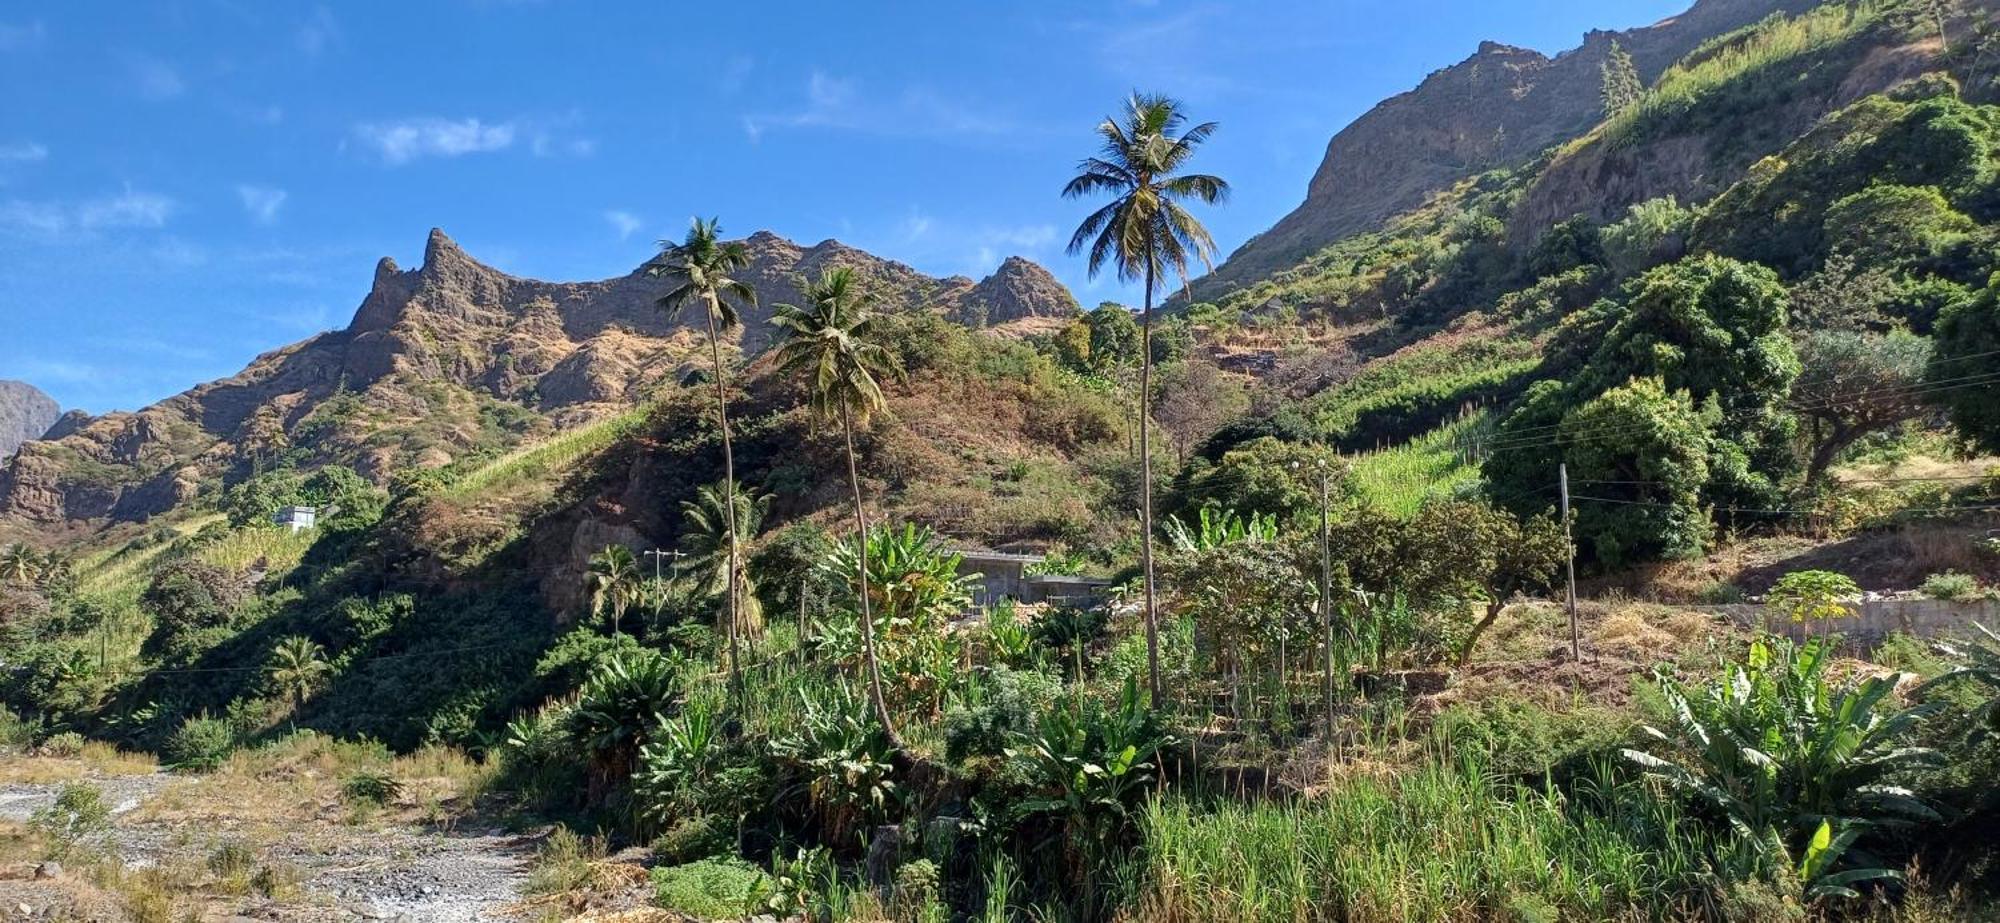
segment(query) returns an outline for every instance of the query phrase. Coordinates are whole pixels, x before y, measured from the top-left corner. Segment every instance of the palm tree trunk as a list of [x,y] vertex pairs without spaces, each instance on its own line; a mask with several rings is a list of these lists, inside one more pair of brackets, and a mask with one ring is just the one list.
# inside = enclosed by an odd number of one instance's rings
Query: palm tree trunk
[[843,400],[841,410],[842,426],[857,534],[860,619],[864,649],[864,661],[873,708],[891,747],[897,750],[902,749],[902,742],[893,725],[882,690],[869,591],[868,574],[868,533],[853,440],[851,410]]
[[1156,710],[1162,706],[1153,548],[1153,502],[1152,471],[1149,432],[1150,377],[1152,361],[1150,342],[1155,277],[1152,250],[1153,242],[1149,234],[1144,255],[1147,260],[1141,328],[1141,369],[1138,406],[1139,453],[1141,462],[1141,547],[1144,590],[1144,616],[1147,646],[1150,704]]
[[718,310],[717,295],[712,291],[707,294],[707,319],[712,351],[718,416],[724,456],[724,488],[723,493],[725,526],[728,532],[725,598],[728,641],[730,682],[741,709],[743,692],[740,672],[737,569],[739,560],[738,539],[734,489],[733,444],[727,411],[725,369],[723,363],[716,320]]

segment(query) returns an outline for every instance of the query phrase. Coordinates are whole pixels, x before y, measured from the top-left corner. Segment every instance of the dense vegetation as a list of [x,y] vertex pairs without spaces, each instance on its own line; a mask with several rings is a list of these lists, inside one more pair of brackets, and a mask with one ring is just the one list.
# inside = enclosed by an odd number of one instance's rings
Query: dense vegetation
[[[708,315],[709,371],[628,412],[489,460],[400,476],[384,487],[303,453],[265,459],[190,512],[71,555],[13,546],[0,555],[0,743],[72,750],[79,734],[154,751],[187,773],[327,735],[464,751],[496,774],[480,808],[518,823],[561,822],[547,852],[587,866],[584,832],[648,849],[655,902],[696,916],[849,919],[1766,919],[1992,913],[2000,800],[1996,643],[1888,639],[1858,663],[1835,640],[1861,586],[1843,574],[1792,566],[1754,586],[1712,579],[1703,601],[1738,601],[1755,590],[1796,641],[1670,608],[1586,599],[1575,623],[1552,605],[1572,564],[1589,580],[1643,579],[1758,538],[1862,543],[1913,522],[1958,565],[1920,576],[1939,600],[1986,594],[2000,551],[1975,535],[2000,493],[1979,452],[2000,452],[1992,374],[2000,352],[2000,125],[1983,38],[1954,42],[1934,73],[1840,107],[1799,137],[1768,137],[1769,109],[1817,98],[1868,50],[1966,26],[1962,10],[1915,17],[1900,3],[1837,3],[1717,39],[1644,88],[1621,50],[1605,67],[1607,120],[1575,146],[1470,180],[1424,207],[1221,301],[1154,316],[1111,303],[1021,340],[968,330],[927,312],[877,314],[866,280],[839,268],[805,282],[805,304],[781,306],[772,356],[732,365],[720,346],[740,304],[739,261],[705,221],[659,262],[682,304]],[[1111,122],[1076,191],[1114,195],[1077,236],[1096,264],[1165,284],[1208,251],[1193,215],[1157,202],[1216,203],[1221,181],[1182,170],[1212,126],[1182,130],[1173,102],[1146,97]],[[1729,184],[1702,202],[1663,197],[1535,228],[1512,219],[1541,172],[1590,143],[1629,149],[1694,134]],[[972,545],[1042,551],[1041,573],[1109,577],[1108,598],[1071,605],[984,600],[961,555]],[[275,508],[319,506],[319,528],[294,534],[267,523]],[[56,843],[96,815],[81,794],[48,826]],[[368,774],[354,797],[394,799],[396,779]],[[1895,467],[1916,458],[1951,470],[1934,478]]]

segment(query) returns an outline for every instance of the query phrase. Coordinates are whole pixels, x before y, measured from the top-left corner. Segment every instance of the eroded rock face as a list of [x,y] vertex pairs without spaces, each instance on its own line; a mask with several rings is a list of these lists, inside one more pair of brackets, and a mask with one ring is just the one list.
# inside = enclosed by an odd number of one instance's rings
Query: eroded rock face
[[43,437],[58,420],[62,412],[56,401],[25,381],[0,380],[0,462],[12,455],[25,442]]
[[1334,136],[1300,206],[1267,231],[1248,241],[1193,289],[1196,299],[1214,298],[1272,274],[1345,237],[1372,229],[1459,180],[1487,170],[1519,164],[1554,144],[1580,135],[1601,118],[1602,64],[1614,41],[1631,53],[1642,78],[1649,81],[1704,40],[1754,22],[1774,12],[1799,10],[1816,5],[1816,0],[1700,0],[1687,12],[1654,25],[1620,32],[1589,32],[1582,45],[1551,58],[1533,50],[1486,42],[1468,59],[1431,74],[1415,89],[1382,102]]
[[[557,283],[517,277],[478,262],[440,230],[431,231],[420,268],[406,270],[383,258],[350,326],[260,356],[238,375],[199,386],[139,412],[64,419],[53,438],[31,444],[16,463],[0,471],[0,515],[38,522],[99,518],[140,519],[168,510],[251,458],[307,449],[310,457],[353,464],[367,476],[384,482],[404,467],[446,465],[462,451],[582,422],[629,405],[684,372],[691,360],[706,364],[705,316],[696,308],[675,317],[656,303],[668,286],[644,265],[621,277],[593,282]],[[962,277],[939,279],[831,240],[805,247],[763,231],[746,239],[752,262],[738,275],[757,292],[757,304],[745,307],[734,347],[752,354],[770,345],[773,305],[802,301],[801,281],[838,266],[852,267],[888,311],[936,310],[960,317],[975,296],[990,314],[1030,316],[1074,311],[1074,299],[1043,269],[1016,257],[978,287]],[[57,420],[52,405],[37,421],[43,431]]]

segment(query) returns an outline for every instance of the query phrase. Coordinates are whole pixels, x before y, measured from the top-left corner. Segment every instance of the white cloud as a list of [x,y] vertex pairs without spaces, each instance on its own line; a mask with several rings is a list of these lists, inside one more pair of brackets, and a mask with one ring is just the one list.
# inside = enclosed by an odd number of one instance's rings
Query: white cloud
[[0,52],[23,50],[40,45],[47,38],[47,31],[43,23],[38,21],[19,24],[0,22]]
[[596,140],[587,138],[559,138],[547,131],[536,131],[530,142],[530,151],[537,157],[589,157],[596,152]]
[[604,218],[618,233],[620,240],[628,239],[643,227],[643,220],[628,212],[621,210],[608,210],[602,214]]
[[134,191],[128,188],[123,194],[71,203],[15,200],[0,202],[0,231],[10,230],[48,236],[113,229],[156,228],[163,226],[175,208],[173,200],[162,195]]
[[755,143],[768,130],[790,128],[823,128],[899,137],[931,137],[998,136],[1017,130],[1011,121],[994,115],[987,107],[949,99],[926,87],[908,87],[899,92],[878,96],[865,95],[857,81],[815,70],[807,80],[804,105],[790,112],[746,114],[741,121],[747,136]]
[[511,122],[489,124],[475,118],[453,120],[433,117],[422,117],[390,122],[366,123],[356,126],[354,134],[371,147],[390,165],[400,165],[422,157],[456,157],[469,154],[497,151],[510,147],[515,141],[518,126]]
[[46,159],[48,155],[47,148],[37,143],[31,142],[19,142],[21,143],[0,144],[0,162],[38,162]]
[[295,44],[302,53],[311,57],[316,57],[329,50],[336,49],[343,44],[344,36],[337,21],[330,10],[324,5],[318,5],[295,34]]
[[168,63],[151,57],[136,54],[127,56],[126,63],[132,78],[135,90],[144,100],[163,101],[178,97],[186,91],[186,84],[177,69]]
[[235,189],[245,210],[254,222],[263,225],[274,224],[278,214],[288,198],[287,191],[279,188],[250,184],[238,184]]

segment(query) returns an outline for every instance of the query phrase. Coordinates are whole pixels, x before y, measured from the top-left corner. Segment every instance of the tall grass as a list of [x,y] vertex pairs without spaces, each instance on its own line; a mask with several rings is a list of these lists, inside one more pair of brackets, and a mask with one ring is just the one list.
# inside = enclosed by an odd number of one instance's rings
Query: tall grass
[[528,482],[546,480],[606,448],[633,431],[647,418],[652,405],[642,404],[624,413],[565,432],[539,443],[517,449],[461,476],[448,489],[447,494],[458,499]]
[[1364,454],[1354,460],[1350,475],[1363,500],[1401,517],[1412,515],[1429,498],[1451,495],[1478,482],[1479,470],[1468,448],[1492,426],[1491,412],[1479,411],[1431,431],[1403,445]]
[[1717,101],[1732,103],[1722,109],[1741,109],[1736,103],[1761,102],[1771,94],[1785,91],[1784,81],[1765,79],[1773,69],[1788,66],[1806,56],[1822,54],[1855,36],[1877,20],[1882,3],[1865,0],[1851,4],[1829,3],[1792,17],[1776,17],[1710,41],[1661,74],[1639,103],[1604,123],[1604,136],[1613,143],[1636,142],[1665,131],[1685,128],[1692,120],[1724,118],[1727,112],[1717,112]]
[[1662,802],[1603,815],[1574,805],[1559,793],[1511,787],[1494,781],[1477,761],[1435,762],[1393,780],[1363,777],[1345,780],[1318,797],[1299,803],[1220,804],[1206,809],[1181,796],[1156,799],[1143,815],[1145,870],[1138,916],[1148,920],[1349,921],[1540,919],[1681,919],[1701,903],[1704,838]]

